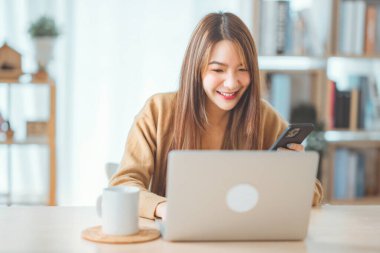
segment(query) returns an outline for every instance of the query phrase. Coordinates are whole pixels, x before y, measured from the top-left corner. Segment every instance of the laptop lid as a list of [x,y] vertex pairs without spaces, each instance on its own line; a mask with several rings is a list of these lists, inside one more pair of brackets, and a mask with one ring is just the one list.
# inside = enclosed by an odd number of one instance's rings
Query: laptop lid
[[165,223],[164,239],[174,241],[240,240],[301,240],[306,237],[312,201],[319,156],[317,152],[279,152],[257,151],[171,151],[168,158],[167,197],[168,201],[167,216]]

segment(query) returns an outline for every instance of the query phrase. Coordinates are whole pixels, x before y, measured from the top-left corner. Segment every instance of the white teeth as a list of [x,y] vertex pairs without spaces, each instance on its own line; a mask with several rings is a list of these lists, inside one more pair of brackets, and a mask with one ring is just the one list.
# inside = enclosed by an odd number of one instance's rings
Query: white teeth
[[224,96],[229,97],[234,95],[238,92],[230,93],[226,93],[218,91],[218,92]]

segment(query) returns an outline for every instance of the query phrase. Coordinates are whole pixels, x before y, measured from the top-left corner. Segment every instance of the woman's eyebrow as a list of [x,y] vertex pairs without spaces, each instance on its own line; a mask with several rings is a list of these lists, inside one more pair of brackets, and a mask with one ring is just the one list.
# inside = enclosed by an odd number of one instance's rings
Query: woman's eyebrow
[[[221,65],[227,67],[228,65],[228,64],[216,61],[212,61],[207,65],[218,64],[216,65]],[[241,64],[238,65],[238,67],[243,66],[242,62]]]
[[227,64],[216,61],[212,61],[207,65],[216,64],[224,66],[229,66]]

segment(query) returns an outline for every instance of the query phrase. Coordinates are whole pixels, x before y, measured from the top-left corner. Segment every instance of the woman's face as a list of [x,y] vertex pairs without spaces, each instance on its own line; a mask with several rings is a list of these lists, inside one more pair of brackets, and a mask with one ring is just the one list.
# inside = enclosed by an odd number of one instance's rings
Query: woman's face
[[234,108],[245,92],[250,82],[250,76],[246,68],[243,64],[243,59],[240,58],[237,48],[233,42],[226,40],[222,40],[214,45],[211,50],[210,61],[209,61],[205,72],[202,77],[203,87],[207,95],[207,105],[210,106],[215,105],[223,111],[229,111]]

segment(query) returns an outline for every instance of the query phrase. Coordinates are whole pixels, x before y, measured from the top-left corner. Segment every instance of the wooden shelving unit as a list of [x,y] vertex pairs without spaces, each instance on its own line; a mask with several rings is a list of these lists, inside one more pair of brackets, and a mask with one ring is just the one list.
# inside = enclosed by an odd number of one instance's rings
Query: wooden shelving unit
[[[332,67],[329,64],[329,59],[338,58],[349,61],[357,59],[369,61],[380,60],[380,52],[373,53],[369,54],[364,52],[359,54],[355,53],[343,52],[340,48],[341,39],[340,36],[342,27],[340,15],[340,11],[342,6],[346,0],[331,0],[331,6],[326,6],[325,10],[331,10],[329,17],[331,18],[327,36],[327,40],[325,45],[323,45],[324,51],[321,55],[290,55],[286,52],[281,55],[262,55],[259,57],[260,73],[260,78],[263,94],[267,93],[268,76],[277,74],[293,75],[309,75],[313,81],[310,97],[310,101],[316,108],[318,121],[322,123],[328,131],[325,132],[326,142],[326,148],[325,155],[322,162],[322,183],[326,193],[326,197],[325,201],[329,203],[340,204],[380,203],[380,186],[379,189],[378,196],[368,196],[343,200],[334,199],[333,193],[334,185],[335,156],[336,150],[343,148],[353,150],[358,150],[365,152],[370,149],[380,150],[380,130],[370,131],[367,129],[359,129],[352,121],[349,128],[329,128],[330,123],[329,120],[329,84],[328,69]],[[253,9],[254,15],[254,30],[252,31],[255,38],[256,45],[261,53],[262,42],[261,37],[264,33],[270,32],[269,23],[265,22],[265,27],[262,26],[261,12],[266,4],[264,0],[255,0]],[[380,5],[380,1],[362,0],[367,4],[375,4]],[[376,165],[380,176],[380,159]],[[353,111],[349,113],[357,117],[358,112]],[[275,1],[268,1],[273,6]],[[378,11],[377,15],[380,15],[380,8],[377,8]],[[380,185],[380,177],[377,182]]]
[[[323,180],[326,193],[326,201],[335,204],[380,204],[380,186],[376,196],[366,196],[358,198],[350,198],[342,200],[337,200],[334,196],[333,191],[336,186],[334,183],[334,172],[336,168],[334,162],[337,149],[345,149],[353,151],[366,152],[369,150],[376,150],[380,154],[380,130],[359,129],[356,123],[358,115],[358,105],[354,103],[350,107],[350,123],[348,128],[341,129],[331,128],[326,133],[327,149],[323,169]],[[348,15],[341,12],[343,3],[344,5],[347,0],[332,0],[332,21],[330,38],[328,46],[329,49],[328,58],[338,58],[343,61],[362,60],[371,61],[376,60],[380,60],[380,52],[370,54],[366,53],[363,47],[363,53],[345,52],[340,48],[339,41],[342,41],[340,37],[342,34],[343,25],[341,22],[341,15]],[[369,4],[373,4],[380,5],[380,2],[368,0],[363,0],[361,4],[367,8]],[[380,175],[380,160],[376,160],[377,175]],[[380,185],[380,176],[377,176],[377,184]],[[331,95],[326,91],[326,98]],[[326,110],[326,122],[328,116]]]
[[43,146],[47,146],[49,151],[49,157],[48,161],[49,167],[49,182],[47,182],[49,191],[47,194],[48,196],[48,203],[44,203],[52,206],[56,204],[56,129],[56,87],[53,79],[41,80],[33,80],[32,75],[25,75],[17,79],[0,79],[0,85],[7,85],[7,96],[6,94],[7,101],[8,117],[11,123],[12,121],[12,114],[10,109],[12,106],[11,96],[12,88],[23,87],[27,86],[36,87],[46,86],[49,90],[49,114],[46,120],[48,125],[48,130],[45,136],[33,137],[28,137],[21,139],[16,138],[12,139],[0,139],[0,145],[4,145],[6,147],[8,163],[7,169],[8,177],[8,192],[4,194],[7,198],[6,204],[11,205],[12,203],[12,159],[11,157],[12,147],[20,145],[25,146],[30,146],[31,149],[34,145]]

